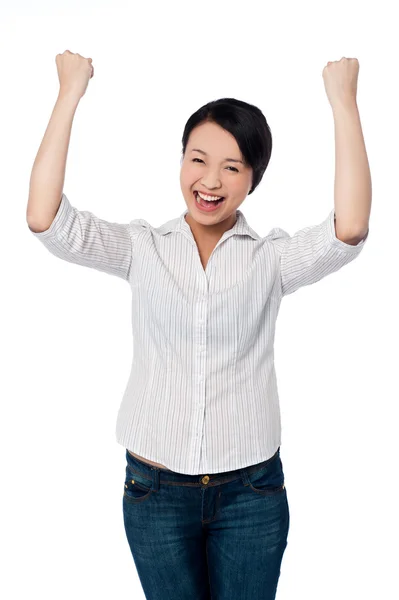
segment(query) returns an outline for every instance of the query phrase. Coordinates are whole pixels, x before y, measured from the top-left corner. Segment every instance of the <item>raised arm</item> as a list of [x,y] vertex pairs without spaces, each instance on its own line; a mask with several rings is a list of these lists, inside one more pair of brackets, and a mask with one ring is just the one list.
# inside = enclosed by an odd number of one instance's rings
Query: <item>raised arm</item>
[[36,233],[47,230],[54,219],[60,205],[64,185],[67,156],[73,119],[78,103],[75,97],[61,93],[58,97],[43,139],[36,157],[31,174],[29,194],[26,216],[29,228]]
[[334,120],[335,144],[335,171],[334,200],[336,221],[335,225],[337,237],[350,244],[358,244],[368,233],[372,199],[372,185],[370,171],[357,102],[357,83],[359,71],[359,61],[355,58],[348,58],[342,57],[340,61],[329,62],[323,70],[323,78],[328,99],[332,109]]
[[60,84],[59,94],[48,125],[33,165],[30,181],[29,196],[26,215],[27,222],[30,229],[35,232],[43,231],[49,228],[58,210],[61,201],[65,177],[66,163],[73,119],[79,102],[87,87],[89,80],[93,74],[91,60],[70,52],[66,50],[62,55],[57,55],[56,60],[57,68]]
[[73,118],[80,99],[84,94],[89,80],[93,73],[90,60],[67,51],[56,57],[58,73],[60,81],[60,91],[47,128],[33,166],[30,183],[30,190],[26,216],[29,229],[52,254],[66,261],[93,268],[122,278],[128,281],[132,259],[132,244],[143,229],[142,223],[122,224],[109,222],[99,218],[88,210],[79,210],[70,203],[63,190],[67,157]]

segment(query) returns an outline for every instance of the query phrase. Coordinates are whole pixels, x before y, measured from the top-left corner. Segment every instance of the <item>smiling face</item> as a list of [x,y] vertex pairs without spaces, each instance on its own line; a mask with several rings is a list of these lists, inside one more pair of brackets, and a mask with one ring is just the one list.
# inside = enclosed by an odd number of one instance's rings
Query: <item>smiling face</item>
[[[227,231],[236,221],[236,209],[241,205],[251,188],[252,182],[252,168],[244,164],[244,160],[234,136],[218,125],[212,122],[205,122],[197,127],[191,132],[181,166],[180,179],[180,186],[189,212],[186,216],[187,222],[191,223],[195,222],[204,226],[214,225],[224,222]],[[201,210],[197,204],[195,190],[213,195],[223,196],[224,200],[212,211]],[[211,208],[215,205],[210,203]]]

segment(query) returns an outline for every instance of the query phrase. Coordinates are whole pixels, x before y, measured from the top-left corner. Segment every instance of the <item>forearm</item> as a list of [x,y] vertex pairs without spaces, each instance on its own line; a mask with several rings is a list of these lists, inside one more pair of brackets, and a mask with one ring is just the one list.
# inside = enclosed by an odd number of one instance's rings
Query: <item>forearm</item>
[[336,218],[336,229],[342,234],[350,237],[363,236],[367,233],[371,208],[372,190],[371,176],[368,161],[357,104],[353,102],[341,105],[333,109],[335,136],[335,171],[334,198]]
[[64,185],[67,156],[73,119],[79,100],[74,94],[60,92],[55,105],[45,133],[33,165],[30,181],[29,194],[26,217],[29,226],[33,229],[45,230],[49,227],[57,212],[60,204]]

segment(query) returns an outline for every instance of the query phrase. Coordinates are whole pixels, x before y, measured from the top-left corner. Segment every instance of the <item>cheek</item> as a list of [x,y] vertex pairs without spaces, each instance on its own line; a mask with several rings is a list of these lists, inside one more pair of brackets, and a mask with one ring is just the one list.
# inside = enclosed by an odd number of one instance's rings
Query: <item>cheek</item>
[[186,188],[189,190],[196,182],[197,178],[192,170],[185,168],[187,169],[182,169],[181,173],[180,174],[180,180],[182,187]]

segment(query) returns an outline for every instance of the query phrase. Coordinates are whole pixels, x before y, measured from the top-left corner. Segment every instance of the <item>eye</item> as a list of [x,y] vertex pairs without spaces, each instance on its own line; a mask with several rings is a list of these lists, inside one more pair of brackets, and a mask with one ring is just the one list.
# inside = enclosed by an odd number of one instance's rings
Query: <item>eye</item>
[[[239,172],[238,169],[234,168],[236,167],[229,166],[225,168],[230,168],[234,170],[232,171]],[[203,159],[196,158],[192,159],[192,161],[193,162],[197,160],[202,161],[200,162],[204,162],[201,160]]]

